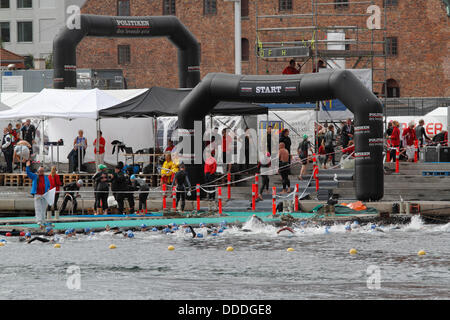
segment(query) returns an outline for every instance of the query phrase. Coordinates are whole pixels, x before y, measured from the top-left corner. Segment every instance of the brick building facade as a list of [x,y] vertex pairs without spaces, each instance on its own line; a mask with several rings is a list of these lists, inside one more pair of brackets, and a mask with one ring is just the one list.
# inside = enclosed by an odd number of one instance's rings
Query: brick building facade
[[[390,87],[387,93],[404,97],[425,97],[450,96],[450,22],[444,3],[440,0],[370,0],[366,2],[350,0],[343,1],[333,0],[242,0],[242,43],[243,51],[242,74],[280,74],[290,58],[272,59],[257,57],[256,53],[262,42],[283,42],[283,46],[291,41],[301,42],[318,50],[326,48],[326,40],[330,28],[324,26],[358,26],[357,29],[345,29],[346,50],[353,53],[345,62],[347,68],[373,68],[374,92],[381,92],[386,78]],[[201,77],[211,72],[234,73],[234,3],[221,0],[87,0],[81,13],[108,15],[157,16],[174,13],[197,38],[201,46]],[[178,87],[177,55],[175,47],[166,38],[134,39],[107,39],[86,37],[77,48],[77,68],[123,69],[128,88],[142,88],[154,86]],[[370,15],[366,11],[371,2],[381,7],[381,30],[367,30],[366,21]],[[302,72],[311,73],[318,59],[296,59],[304,64]],[[357,52],[390,53],[387,57],[371,57]],[[384,38],[389,38],[389,47],[384,50]],[[284,14],[296,14],[296,18],[279,16]],[[266,28],[284,28],[279,30],[261,31]],[[327,2],[331,5],[318,5]]]

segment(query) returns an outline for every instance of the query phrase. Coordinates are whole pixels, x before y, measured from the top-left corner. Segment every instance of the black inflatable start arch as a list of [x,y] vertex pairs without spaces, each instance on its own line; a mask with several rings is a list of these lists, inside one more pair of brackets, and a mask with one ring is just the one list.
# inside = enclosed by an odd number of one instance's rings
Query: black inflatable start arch
[[[321,101],[338,98],[354,113],[355,129],[355,185],[357,199],[365,201],[382,199],[384,192],[383,149],[383,112],[382,105],[378,98],[369,90],[350,72],[345,70],[322,73],[295,75],[269,76],[246,76],[216,73],[208,74],[181,103],[178,118],[179,129],[194,129],[194,121],[201,121],[219,101],[236,101],[262,103]],[[201,165],[190,165],[191,183],[194,185],[203,181],[203,171]]]
[[54,88],[60,89],[69,88],[76,88],[76,48],[78,44],[85,36],[106,37],[167,37],[178,49],[179,88],[193,88],[200,82],[200,48],[196,39],[190,31],[174,16],[136,17],[122,17],[91,15],[80,15],[80,22],[79,27],[74,25],[72,30],[66,26],[62,28],[53,43],[54,75]]

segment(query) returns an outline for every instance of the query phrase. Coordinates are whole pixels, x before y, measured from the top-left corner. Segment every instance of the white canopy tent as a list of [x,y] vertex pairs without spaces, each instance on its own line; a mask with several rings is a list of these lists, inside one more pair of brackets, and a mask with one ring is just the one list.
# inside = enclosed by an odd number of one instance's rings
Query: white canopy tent
[[[119,140],[132,147],[135,151],[141,148],[148,148],[153,146],[153,119],[103,119],[97,123],[99,110],[113,106],[142,93],[148,89],[128,90],[113,90],[109,91],[96,89],[88,90],[72,90],[44,89],[40,93],[23,96],[14,96],[14,100],[21,100],[12,109],[0,112],[0,119],[15,120],[33,119],[38,131],[36,135],[36,144],[40,148],[35,151],[40,153],[40,160],[45,162],[56,161],[56,150],[53,159],[50,151],[44,149],[40,132],[44,132],[44,140],[53,142],[63,139],[64,145],[59,147],[59,162],[68,163],[67,157],[73,146],[73,142],[78,133],[79,128],[83,130],[89,146],[86,151],[85,162],[94,161],[94,142],[98,125],[106,141],[105,162],[113,164],[117,162],[117,155],[112,153],[111,141]],[[124,157],[120,155],[119,160],[123,161]]]

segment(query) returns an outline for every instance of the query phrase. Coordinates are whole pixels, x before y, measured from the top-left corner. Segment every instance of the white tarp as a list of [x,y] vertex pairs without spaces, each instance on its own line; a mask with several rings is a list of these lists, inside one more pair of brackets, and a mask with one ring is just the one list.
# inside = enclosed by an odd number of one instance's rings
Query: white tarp
[[22,103],[15,108],[11,110],[0,112],[0,119],[12,119],[35,118],[45,119],[48,118],[56,118],[75,119],[82,118],[97,119],[99,110],[113,106],[122,102],[122,101],[110,95],[105,93],[98,89],[86,90],[71,90],[49,89],[43,89],[40,93]]
[[426,134],[430,137],[432,137],[443,130],[447,130],[447,112],[446,107],[442,107],[436,109],[429,113],[425,115],[420,117],[416,116],[401,116],[387,117],[387,122],[395,120],[399,122],[401,130],[405,129],[408,125],[409,122],[414,121],[417,127],[419,120],[423,119],[425,123],[424,127],[425,127]]
[[[68,163],[67,156],[73,146],[73,142],[78,133],[79,128],[83,130],[88,143],[85,162],[94,161],[93,143],[96,138],[96,123],[97,111],[130,99],[144,92],[149,89],[115,90],[62,90],[44,89],[47,93],[47,101],[43,96],[39,97],[42,93],[9,93],[1,95],[2,102],[13,109],[3,113],[6,120],[0,120],[0,125],[6,125],[10,122],[14,124],[13,119],[22,120],[30,118],[37,129],[34,150],[38,152],[41,144],[42,118],[47,118],[44,122],[45,141],[55,142],[63,138],[64,146],[59,146],[59,162]],[[112,140],[118,140],[124,142],[127,146],[132,147],[134,152],[140,149],[153,147],[154,143],[153,132],[153,119],[103,119],[99,122],[101,130],[106,141],[105,162],[112,164],[117,162],[117,153],[112,154]],[[51,160],[51,147],[45,147],[45,160],[48,164]],[[53,146],[53,162],[57,161],[57,149]],[[135,161],[143,160],[148,161],[147,157],[135,157]],[[125,160],[122,152],[118,161]],[[80,110],[73,106],[77,102],[80,106]],[[62,113],[63,108],[69,111],[66,115]],[[73,119],[62,119],[64,117]],[[49,116],[57,116],[55,118]],[[38,159],[42,159],[41,155]]]

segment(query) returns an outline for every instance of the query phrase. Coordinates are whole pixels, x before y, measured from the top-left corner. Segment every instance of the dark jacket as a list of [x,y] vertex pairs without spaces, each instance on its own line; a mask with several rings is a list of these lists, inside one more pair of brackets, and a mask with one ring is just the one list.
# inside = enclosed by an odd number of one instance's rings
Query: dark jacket
[[121,171],[118,173],[114,173],[111,182],[112,182],[111,186],[111,190],[114,191],[128,191],[129,187],[129,178]]

